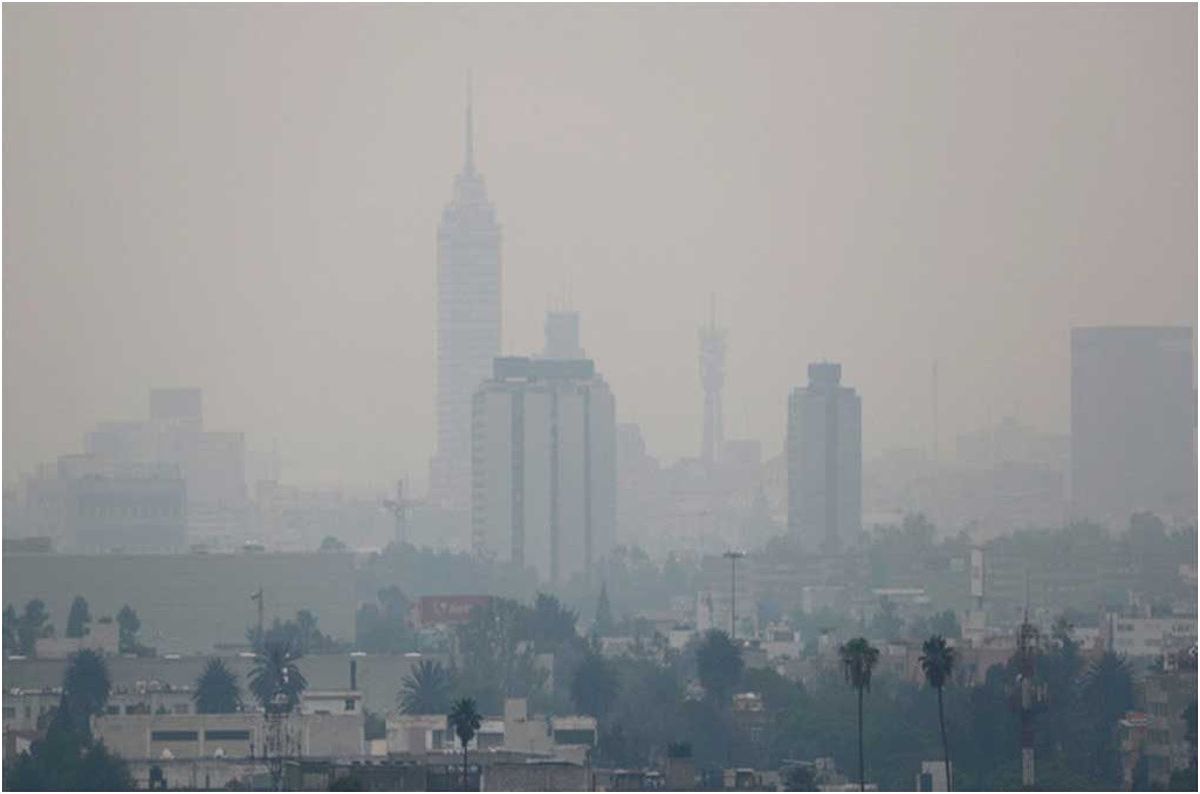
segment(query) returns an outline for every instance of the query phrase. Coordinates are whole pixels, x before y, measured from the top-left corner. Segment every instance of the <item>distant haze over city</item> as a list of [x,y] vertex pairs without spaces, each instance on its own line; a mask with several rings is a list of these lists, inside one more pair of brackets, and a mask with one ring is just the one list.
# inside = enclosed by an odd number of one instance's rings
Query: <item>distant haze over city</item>
[[206,427],[246,431],[250,485],[275,442],[286,481],[384,489],[402,474],[423,494],[435,443],[436,226],[462,166],[466,73],[474,73],[475,159],[502,230],[503,352],[521,355],[542,350],[545,310],[569,304],[581,317],[581,344],[613,390],[618,421],[640,423],[649,452],[667,461],[700,453],[702,403],[696,341],[714,294],[717,323],[728,329],[724,407],[725,437],[761,439],[767,458],[782,452],[789,390],[806,382],[806,364],[828,358],[862,398],[862,453],[932,445],[932,363],[938,363],[939,448],[1006,415],[1060,434],[1069,430],[1072,325],[1196,325],[1196,7],[1190,6],[1012,7],[295,7],[16,6],[4,9],[4,448],[6,481],[79,446],[81,435],[101,420],[142,418],[151,386],[202,387]]

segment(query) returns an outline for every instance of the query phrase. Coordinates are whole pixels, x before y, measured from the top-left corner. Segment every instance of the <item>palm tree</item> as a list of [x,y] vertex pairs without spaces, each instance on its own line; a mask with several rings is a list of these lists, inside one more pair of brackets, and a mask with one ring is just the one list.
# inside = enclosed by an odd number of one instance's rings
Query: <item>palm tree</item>
[[872,671],[879,658],[879,650],[871,645],[865,638],[860,637],[851,640],[839,648],[839,655],[846,680],[858,691],[858,745],[860,790],[865,791],[865,771],[863,747],[863,698],[864,690],[869,690]]
[[949,753],[943,706],[943,687],[951,677],[956,660],[956,650],[948,644],[943,636],[935,634],[924,642],[920,662],[927,683],[937,691],[939,723],[942,741],[945,770],[948,790],[953,791]]
[[447,718],[448,726],[453,729],[460,741],[463,749],[463,791],[468,790],[468,744],[474,737],[481,725],[481,717],[477,711],[474,699],[470,698],[462,698],[455,703]]
[[195,681],[193,697],[198,714],[216,714],[233,713],[241,710],[241,700],[236,675],[228,669],[220,658],[212,658],[207,663],[202,673]]
[[437,714],[444,713],[450,704],[453,676],[440,662],[429,660],[421,660],[404,679],[398,699],[402,711],[409,714]]
[[301,693],[307,686],[307,682],[296,664],[301,655],[290,642],[267,640],[261,652],[256,655],[249,681],[249,689],[267,714],[286,714],[291,712],[299,702]]

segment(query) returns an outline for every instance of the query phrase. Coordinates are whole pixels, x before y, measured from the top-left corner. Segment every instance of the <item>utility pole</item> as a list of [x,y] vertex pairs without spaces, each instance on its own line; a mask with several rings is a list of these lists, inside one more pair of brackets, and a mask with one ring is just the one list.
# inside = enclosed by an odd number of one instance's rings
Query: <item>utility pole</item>
[[731,628],[730,635],[732,640],[736,641],[736,566],[737,560],[746,556],[744,551],[736,550],[729,550],[722,555],[731,561],[731,613],[730,624]]
[[259,647],[254,649],[257,652],[261,652],[265,640],[264,631],[264,611],[263,590],[260,584],[259,590],[251,594],[251,600],[257,602],[257,643]]

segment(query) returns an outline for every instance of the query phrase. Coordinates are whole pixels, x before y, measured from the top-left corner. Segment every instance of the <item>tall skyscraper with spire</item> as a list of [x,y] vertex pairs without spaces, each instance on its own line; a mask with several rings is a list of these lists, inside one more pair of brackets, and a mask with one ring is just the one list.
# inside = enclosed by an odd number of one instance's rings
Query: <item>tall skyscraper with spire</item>
[[455,180],[453,198],[444,209],[438,231],[437,413],[438,417],[437,449],[430,466],[430,501],[443,508],[464,510],[470,507],[472,398],[477,387],[491,375],[492,362],[501,349],[501,232],[481,174],[476,169],[474,160],[471,82],[468,75],[464,164]]

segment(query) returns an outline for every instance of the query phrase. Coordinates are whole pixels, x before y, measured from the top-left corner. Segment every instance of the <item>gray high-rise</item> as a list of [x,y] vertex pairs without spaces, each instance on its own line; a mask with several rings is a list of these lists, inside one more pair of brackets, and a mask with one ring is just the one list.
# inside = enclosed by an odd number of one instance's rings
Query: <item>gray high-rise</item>
[[473,123],[470,90],[468,86],[464,167],[455,179],[453,200],[444,209],[438,231],[437,420],[437,449],[430,466],[430,500],[437,506],[452,509],[467,509],[470,497],[471,412],[473,395],[480,383],[488,378],[493,358],[499,354],[501,343],[501,234],[493,205],[489,201],[482,175],[475,168],[473,152]]
[[556,358],[496,358],[493,378],[481,385],[474,398],[472,504],[473,545],[477,554],[535,569],[540,580],[564,584],[577,575],[587,576],[615,543],[616,499],[615,400],[605,381],[595,373],[592,360]]
[[853,389],[840,385],[841,364],[821,362],[808,365],[808,386],[794,389],[789,398],[786,454],[788,467],[788,524],[791,535],[806,547],[834,553],[861,528],[862,459],[861,434],[861,400]]
[[1125,528],[1132,513],[1149,510],[1169,519],[1186,520],[1196,517],[1196,424],[1193,370],[1193,335],[1191,327],[1090,327],[1071,330],[1071,500],[1073,517],[1105,522],[1115,529]]

